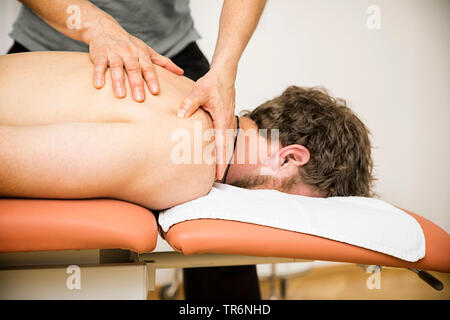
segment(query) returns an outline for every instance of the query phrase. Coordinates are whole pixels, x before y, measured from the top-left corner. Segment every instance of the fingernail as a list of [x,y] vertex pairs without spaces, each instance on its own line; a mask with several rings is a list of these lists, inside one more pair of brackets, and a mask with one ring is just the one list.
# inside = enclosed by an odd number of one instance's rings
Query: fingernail
[[153,93],[157,93],[158,91],[158,86],[156,84],[152,84],[151,87],[152,94]]
[[96,79],[95,82],[95,86],[98,88],[102,86],[102,81],[100,79]]
[[122,97],[124,96],[124,92],[123,88],[119,87],[116,89],[116,94],[118,97]]
[[144,98],[143,94],[140,90],[136,90],[135,95],[135,99],[139,101],[142,101]]
[[179,109],[177,115],[177,116],[181,118],[185,117],[186,113],[187,112],[183,109]]

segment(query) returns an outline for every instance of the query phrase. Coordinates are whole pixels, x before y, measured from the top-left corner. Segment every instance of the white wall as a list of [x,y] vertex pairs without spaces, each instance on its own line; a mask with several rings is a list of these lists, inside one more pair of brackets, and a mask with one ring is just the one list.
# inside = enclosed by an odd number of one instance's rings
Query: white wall
[[20,7],[20,3],[15,0],[1,0],[0,5],[0,54],[5,54],[11,45],[12,45],[13,41],[9,38],[8,34],[11,30],[13,22],[18,14]]
[[[372,132],[377,181],[376,189],[381,198],[399,206],[416,212],[442,226],[446,231],[450,232],[450,145],[449,141],[450,99],[449,89],[450,25],[450,1],[446,0],[283,0],[269,0],[261,21],[241,60],[237,81],[237,110],[254,107],[268,99],[277,95],[290,84],[305,86],[324,85],[335,95],[347,99],[350,105],[365,122]],[[210,59],[214,50],[222,1],[202,0],[191,0],[191,7],[197,28],[204,38],[198,43]],[[0,4],[0,49],[3,53],[10,44],[6,34],[17,11],[17,2],[13,0],[3,0]],[[365,12],[370,4],[378,5],[381,10],[381,30],[370,30],[365,26],[369,15]]]

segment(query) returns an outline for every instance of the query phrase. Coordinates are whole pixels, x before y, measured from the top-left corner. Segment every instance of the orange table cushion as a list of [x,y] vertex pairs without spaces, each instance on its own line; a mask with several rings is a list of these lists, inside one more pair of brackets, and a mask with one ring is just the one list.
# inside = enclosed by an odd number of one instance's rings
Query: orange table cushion
[[117,248],[129,250],[139,253],[151,251],[155,248],[157,239],[157,223],[153,214],[148,210],[140,206],[123,201],[107,199],[73,200],[19,199],[0,199],[0,252],[40,251],[53,250],[92,249],[110,249]]
[[[122,201],[106,199],[78,200],[12,199],[0,199],[0,252],[41,251],[52,250],[105,249],[120,248],[140,253],[152,251],[156,247],[157,235],[157,224],[154,215],[143,207]],[[424,258],[414,263],[398,259],[388,255],[352,245],[316,236],[246,223],[222,220],[201,219],[183,222],[175,225],[165,234],[165,238],[174,249],[185,254],[213,253],[238,254],[253,256],[267,256],[371,264],[396,267],[407,267],[444,272],[450,272],[450,235],[432,222],[418,215],[404,210],[418,221],[424,231],[426,243],[426,254]]]
[[165,235],[166,240],[176,250],[185,254],[215,253],[232,254],[239,254],[253,256],[281,257],[302,259],[357,263],[361,264],[400,267],[409,267],[424,270],[431,270],[443,272],[450,272],[450,237],[448,233],[432,222],[418,215],[404,210],[418,221],[424,231],[426,244],[426,256],[417,262],[408,262],[382,253],[340,242],[316,236],[247,223],[223,220],[205,219],[192,220],[179,223],[171,227]]

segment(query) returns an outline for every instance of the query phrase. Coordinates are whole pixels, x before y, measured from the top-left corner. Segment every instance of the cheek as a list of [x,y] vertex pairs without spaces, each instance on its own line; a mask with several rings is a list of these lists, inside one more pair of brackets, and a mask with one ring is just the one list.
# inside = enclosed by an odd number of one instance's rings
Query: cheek
[[241,162],[250,165],[258,165],[266,163],[271,156],[272,156],[273,152],[268,145],[266,139],[258,139],[257,141],[253,141],[249,143],[245,153],[245,162]]
[[258,163],[264,165],[271,165],[268,163],[275,161],[276,163],[278,158],[280,147],[280,146],[277,139],[273,142],[268,142],[266,139],[260,138],[258,142],[257,150],[254,152],[257,152],[258,156]]
[[255,164],[252,164],[245,163],[241,164],[237,164],[234,166],[234,170],[236,173],[236,174],[240,176],[245,175],[253,175],[257,174],[257,173],[259,166]]
[[259,175],[259,168],[257,165],[245,164],[235,164],[234,166],[233,164],[233,169],[229,174],[226,181],[228,184],[232,184],[237,181],[244,179],[242,178],[246,178],[253,177]]

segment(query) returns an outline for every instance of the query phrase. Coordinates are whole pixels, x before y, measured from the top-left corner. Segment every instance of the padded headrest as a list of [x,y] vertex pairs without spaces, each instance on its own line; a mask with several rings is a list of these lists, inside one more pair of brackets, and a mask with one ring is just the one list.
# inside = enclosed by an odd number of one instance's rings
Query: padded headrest
[[295,232],[247,223],[223,220],[201,219],[182,222],[172,226],[165,235],[166,240],[176,250],[185,254],[217,253],[228,254],[239,254],[253,256],[282,257],[301,259],[356,263],[360,264],[399,267],[404,267],[443,272],[450,272],[450,237],[447,232],[432,222],[414,213],[404,210],[418,221],[424,232],[426,244],[426,253],[424,258],[416,262],[409,262],[382,253],[340,242],[302,233]]

